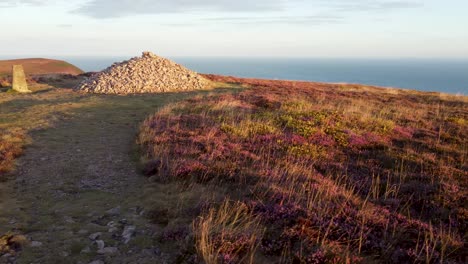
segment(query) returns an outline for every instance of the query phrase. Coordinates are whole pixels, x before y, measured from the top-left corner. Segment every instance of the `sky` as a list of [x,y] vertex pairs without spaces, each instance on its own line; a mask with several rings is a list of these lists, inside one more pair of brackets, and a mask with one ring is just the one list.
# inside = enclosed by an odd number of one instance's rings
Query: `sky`
[[288,57],[381,58],[468,58],[468,0],[462,0],[0,0],[0,57],[37,56],[136,56],[146,49],[165,56],[238,57]]

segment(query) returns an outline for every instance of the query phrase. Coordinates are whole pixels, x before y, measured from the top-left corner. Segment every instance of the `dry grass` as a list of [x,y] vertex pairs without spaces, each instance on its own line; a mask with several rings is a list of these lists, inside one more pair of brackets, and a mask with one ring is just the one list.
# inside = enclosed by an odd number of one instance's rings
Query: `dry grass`
[[0,178],[15,169],[15,159],[22,153],[24,148],[31,140],[29,136],[31,132],[51,127],[57,122],[71,117],[74,110],[93,103],[82,101],[83,97],[66,89],[62,90],[53,90],[47,85],[34,83],[30,83],[31,88],[35,93],[26,95],[13,92],[0,92],[0,160]]
[[246,204],[225,200],[217,209],[211,208],[194,222],[194,231],[196,242],[196,247],[198,252],[206,263],[210,264],[222,262],[225,263],[254,263],[254,255],[261,237],[258,220],[253,214]]
[[[235,79],[231,82],[242,82],[259,87],[236,94],[194,98],[165,108],[146,120],[141,129],[139,141],[143,147],[147,173],[161,183],[178,182],[185,191],[195,190],[205,185],[212,195],[201,196],[193,207],[185,210],[185,217],[193,219],[196,248],[184,247],[181,258],[191,262],[196,254],[209,263],[230,263],[219,256],[224,243],[214,243],[210,230],[231,232],[224,219],[237,218],[238,210],[227,210],[223,197],[230,197],[249,213],[248,219],[257,219],[260,229],[266,229],[262,236],[257,238],[255,262],[314,263],[335,263],[382,262],[405,263],[463,262],[464,256],[463,245],[466,232],[467,211],[465,201],[467,193],[467,130],[468,106],[467,98],[440,94],[344,85],[245,80]],[[249,259],[253,254],[247,251],[234,257]]]
[[25,136],[23,132],[19,131],[5,131],[0,130],[0,176],[14,169],[14,161],[22,152],[22,146],[25,141]]

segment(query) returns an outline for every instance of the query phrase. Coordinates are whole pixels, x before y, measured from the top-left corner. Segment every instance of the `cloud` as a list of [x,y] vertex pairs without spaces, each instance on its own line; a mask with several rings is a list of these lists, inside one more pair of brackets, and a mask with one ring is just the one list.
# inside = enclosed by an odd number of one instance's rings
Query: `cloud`
[[191,12],[205,12],[222,11],[226,12],[275,11],[283,10],[287,0],[257,0],[253,1],[249,0],[92,0],[72,12],[96,18],[108,18],[142,14],[184,13]]
[[57,26],[57,27],[62,28],[71,28],[74,26],[71,24],[60,24],[58,25]]
[[419,1],[405,0],[407,1],[399,0],[361,0],[357,1],[341,0],[334,0],[330,1],[324,1],[323,5],[330,7],[338,11],[354,11],[352,12],[361,11],[389,11],[398,9],[417,8],[423,6],[423,3]]
[[0,0],[0,8],[14,7],[24,5],[37,5],[37,6],[45,4],[44,3],[44,1],[38,0]]
[[[176,13],[203,13],[224,12],[228,13],[245,12],[260,12],[265,13],[269,11],[288,12],[289,8],[300,8],[302,7],[311,9],[324,8],[334,12],[359,11],[388,11],[393,10],[419,7],[422,5],[421,0],[316,0],[311,0],[307,1],[301,0],[203,0],[89,0],[71,12],[99,19],[104,18],[114,18],[134,15]],[[23,1],[28,2],[35,0]]]
[[260,17],[256,16],[252,17],[219,17],[200,19],[206,23],[211,23],[244,24],[302,24],[311,25],[332,24],[336,24],[343,23],[346,17],[334,15],[312,15],[310,16],[274,16]]

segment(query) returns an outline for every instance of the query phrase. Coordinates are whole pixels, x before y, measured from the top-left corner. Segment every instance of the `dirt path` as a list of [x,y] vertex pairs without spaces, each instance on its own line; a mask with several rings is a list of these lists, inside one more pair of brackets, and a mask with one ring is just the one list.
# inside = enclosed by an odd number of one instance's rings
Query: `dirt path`
[[[170,262],[171,257],[158,247],[154,238],[160,227],[150,224],[145,216],[145,196],[144,187],[147,179],[139,174],[137,167],[138,154],[136,148],[135,140],[139,125],[146,116],[167,103],[176,101],[195,94],[167,94],[161,95],[120,97],[116,96],[80,96],[67,92],[62,96],[60,91],[50,91],[38,96],[29,95],[27,103],[11,101],[11,105],[24,107],[23,112],[47,101],[48,107],[58,107],[54,113],[55,126],[32,133],[32,143],[18,163],[18,169],[15,181],[4,186],[14,189],[8,209],[0,214],[9,214],[7,230],[19,230],[33,242],[22,251],[17,258],[7,257],[0,258],[0,263],[91,263],[158,263]],[[56,105],[75,105],[65,111]],[[47,93],[55,94],[49,98]]]

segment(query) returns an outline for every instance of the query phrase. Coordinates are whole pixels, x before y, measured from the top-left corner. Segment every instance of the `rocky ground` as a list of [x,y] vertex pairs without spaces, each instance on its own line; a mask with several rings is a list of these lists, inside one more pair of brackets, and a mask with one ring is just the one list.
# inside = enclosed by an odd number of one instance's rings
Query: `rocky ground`
[[[109,119],[105,121],[91,114],[85,115],[83,119],[75,120],[59,126],[52,131],[43,131],[36,134],[33,147],[20,161],[17,182],[17,193],[27,194],[19,199],[28,206],[29,217],[27,237],[32,241],[30,245],[20,256],[20,260],[27,260],[33,263],[55,263],[65,260],[86,263],[93,260],[97,263],[119,259],[131,262],[151,262],[162,256],[160,250],[151,243],[154,227],[147,225],[144,216],[144,211],[134,199],[139,196],[140,187],[145,184],[136,170],[130,156],[134,124],[120,124],[112,121],[112,113],[108,112]],[[88,123],[86,130],[80,130],[84,123]],[[50,142],[55,139],[53,146]],[[14,217],[11,222],[15,222]]]

